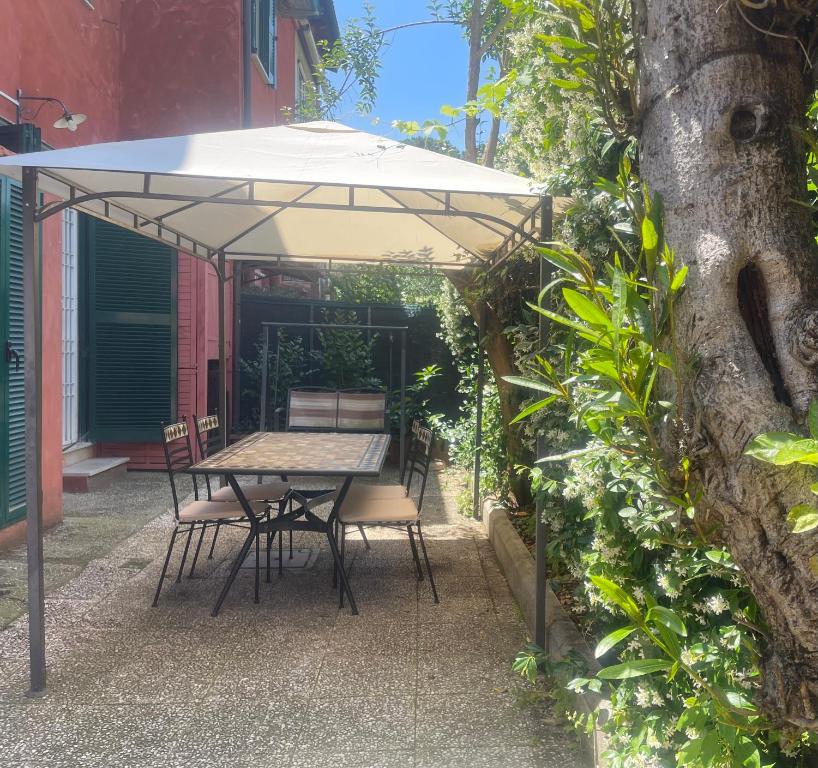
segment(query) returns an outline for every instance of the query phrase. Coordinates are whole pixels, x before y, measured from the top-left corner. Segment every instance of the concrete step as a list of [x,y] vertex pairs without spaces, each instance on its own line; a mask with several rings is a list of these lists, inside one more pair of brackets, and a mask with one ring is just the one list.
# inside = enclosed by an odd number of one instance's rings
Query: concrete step
[[125,457],[107,457],[103,458],[91,458],[82,460],[63,469],[63,491],[71,493],[82,493],[101,489],[109,485],[118,478],[124,477],[129,459]]
[[94,457],[95,447],[93,443],[89,442],[78,442],[63,450],[63,466],[67,467],[77,463]]

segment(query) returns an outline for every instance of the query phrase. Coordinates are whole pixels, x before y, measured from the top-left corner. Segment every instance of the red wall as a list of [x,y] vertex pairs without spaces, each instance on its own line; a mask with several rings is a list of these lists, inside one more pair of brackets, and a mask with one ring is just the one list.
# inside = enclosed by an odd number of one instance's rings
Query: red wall
[[[0,0],[0,89],[13,97],[19,87],[28,95],[54,96],[61,99],[74,112],[87,114],[90,118],[76,133],[55,129],[51,125],[60,115],[57,105],[45,105],[36,122],[42,129],[44,141],[56,147],[84,144],[117,139],[119,135],[120,69],[120,16],[121,0],[95,0],[96,10],[91,10],[80,0]],[[16,118],[14,106],[0,97],[0,116],[12,121]]]
[[277,70],[275,87],[270,86],[257,61],[251,61],[252,79],[252,123],[254,127],[261,127],[281,124],[285,122],[284,109],[294,107],[295,99],[296,22],[290,19],[279,19],[277,23]]
[[[14,98],[18,87],[27,95],[57,96],[72,110],[93,116],[76,133],[52,128],[52,124],[60,115],[57,105],[45,104],[37,119],[44,141],[56,147],[68,146],[116,139],[119,131],[119,12],[120,0],[96,0],[97,10],[92,12],[81,1],[55,0],[0,0],[0,89]],[[54,217],[45,221],[42,229],[43,273],[43,398],[44,420],[42,465],[43,515],[46,526],[62,520],[62,500],[61,259],[61,219]],[[22,522],[0,531],[0,546],[19,540],[26,525]],[[15,107],[0,96],[0,117],[14,122]],[[31,102],[35,111],[39,104]]]
[[[94,0],[92,10],[81,0],[0,0],[0,90],[14,97],[18,87],[26,94],[58,97],[73,111],[89,116],[75,133],[51,127],[60,114],[56,105],[45,104],[36,120],[45,142],[56,148],[106,141],[241,128],[242,102],[242,49],[241,0]],[[207,360],[218,358],[216,277],[209,266],[180,253],[178,261],[178,414],[205,413],[207,401]],[[62,517],[61,249],[59,216],[43,224],[44,287],[44,398],[45,420],[43,466],[44,515],[49,525]],[[283,123],[282,108],[294,105],[296,23],[282,18],[278,27],[277,87],[269,87],[255,62],[251,62],[253,126],[263,126]],[[156,467],[162,456],[158,445],[98,445],[99,454],[132,456],[132,467]],[[0,119],[15,120],[15,107],[0,96]],[[22,533],[22,524],[0,531],[0,546]],[[232,327],[231,293],[227,291],[228,354]]]
[[123,139],[183,134],[241,128],[241,93],[242,47],[241,0],[155,0],[127,0],[122,7],[121,112],[121,135]]

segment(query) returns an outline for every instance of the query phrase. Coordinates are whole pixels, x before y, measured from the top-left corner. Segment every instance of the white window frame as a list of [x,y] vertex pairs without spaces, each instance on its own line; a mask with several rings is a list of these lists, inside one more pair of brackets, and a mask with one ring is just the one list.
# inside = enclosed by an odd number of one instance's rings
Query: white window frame
[[72,209],[65,209],[62,218],[62,356],[63,408],[63,448],[78,442],[79,414],[79,375],[78,268],[78,213]]
[[[252,11],[252,58],[268,85],[276,88],[277,74],[277,50],[278,46],[277,29],[277,15],[276,0],[254,0]],[[263,49],[266,53],[265,60],[261,59]],[[264,43],[262,46],[262,38],[264,38]]]

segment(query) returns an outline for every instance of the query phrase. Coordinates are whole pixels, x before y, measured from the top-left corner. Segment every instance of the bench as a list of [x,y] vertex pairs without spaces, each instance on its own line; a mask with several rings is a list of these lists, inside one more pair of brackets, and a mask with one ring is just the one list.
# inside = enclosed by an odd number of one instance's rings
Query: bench
[[275,431],[285,430],[380,433],[389,431],[389,419],[386,392],[372,390],[337,390],[317,387],[292,388],[288,392],[288,408],[278,408],[275,413]]

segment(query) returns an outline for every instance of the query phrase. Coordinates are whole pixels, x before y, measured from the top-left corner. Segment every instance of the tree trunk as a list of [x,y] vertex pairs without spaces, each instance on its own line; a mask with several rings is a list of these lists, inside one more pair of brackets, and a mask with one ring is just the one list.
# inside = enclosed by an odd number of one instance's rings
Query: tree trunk
[[[476,100],[479,87],[482,35],[483,29],[482,4],[481,0],[472,0],[468,23],[469,54],[467,76],[467,88],[466,99],[468,103]],[[464,159],[472,163],[477,163],[477,133],[478,117],[474,114],[467,114],[465,119],[464,132]]]
[[[740,16],[735,3],[710,0],[636,0],[634,10],[639,56],[641,136],[640,170],[650,189],[664,198],[666,238],[678,257],[690,270],[678,317],[678,339],[690,365],[689,394],[684,404],[685,440],[704,493],[703,513],[721,523],[721,535],[747,578],[769,628],[769,640],[762,663],[764,709],[782,721],[815,729],[818,710],[818,535],[792,533],[785,518],[794,503],[810,501],[809,476],[802,468],[775,468],[742,456],[747,442],[762,431],[798,430],[810,401],[818,392],[818,267],[808,212],[792,200],[805,197],[804,148],[794,128],[802,124],[808,93],[803,73],[806,66],[796,42],[759,33]],[[753,15],[754,24],[765,26],[765,17]]]
[[506,454],[510,489],[519,504],[526,505],[531,501],[530,485],[528,480],[517,473],[515,467],[519,465],[528,466],[533,458],[523,444],[519,428],[510,423],[519,413],[525,393],[520,388],[505,382],[504,377],[519,374],[514,365],[514,349],[504,331],[504,324],[496,310],[490,303],[479,300],[468,290],[471,283],[472,274],[469,269],[456,272],[446,272],[447,276],[458,291],[474,320],[478,324],[481,305],[485,308],[485,332],[483,343],[487,359],[496,383],[506,445]]

